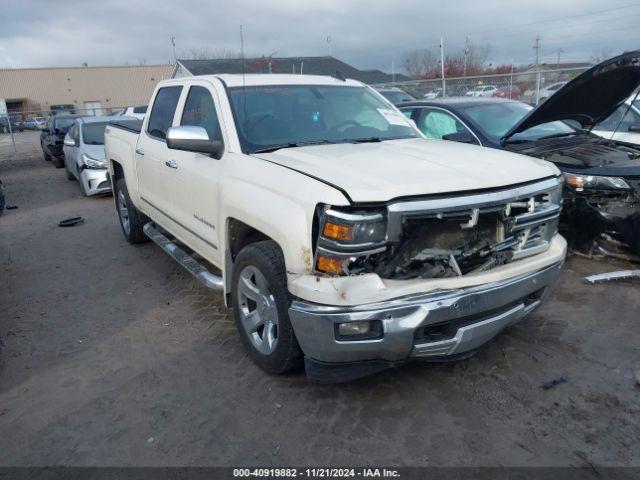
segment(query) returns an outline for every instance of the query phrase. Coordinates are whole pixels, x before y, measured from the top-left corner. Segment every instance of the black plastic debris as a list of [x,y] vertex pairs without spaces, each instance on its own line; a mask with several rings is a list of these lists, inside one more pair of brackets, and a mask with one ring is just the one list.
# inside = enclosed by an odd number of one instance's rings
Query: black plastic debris
[[561,378],[554,379],[548,382],[543,383],[541,387],[545,390],[548,390],[553,388],[568,381],[566,377],[559,377]]
[[18,209],[18,206],[12,205],[8,206],[6,206],[5,209],[7,210],[11,210]]
[[58,225],[58,226],[63,227],[68,227],[77,225],[83,223],[84,221],[83,217],[73,217],[60,221]]

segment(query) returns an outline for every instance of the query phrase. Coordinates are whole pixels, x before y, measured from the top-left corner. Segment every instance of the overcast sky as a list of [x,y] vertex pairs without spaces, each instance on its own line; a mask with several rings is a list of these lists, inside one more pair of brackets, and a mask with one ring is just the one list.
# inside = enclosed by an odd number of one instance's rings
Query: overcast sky
[[521,0],[508,2],[503,0],[458,0],[454,1],[394,0],[377,1],[367,0],[236,0],[232,1],[198,0],[165,1],[159,0],[103,0],[99,1],[53,0],[0,0],[0,67],[80,66],[84,61],[92,66],[146,63],[166,63],[174,59],[169,37],[175,35],[178,59],[193,48],[207,48],[212,51],[239,51],[239,24],[244,25],[245,55],[310,56],[331,54],[360,68],[377,68],[390,71],[392,62],[401,70],[403,53],[425,47],[437,48],[442,34],[446,50],[461,49],[468,34],[472,43],[491,46],[490,63],[508,63],[514,58],[516,64],[532,63],[534,54],[532,47],[537,32],[542,36],[541,54],[544,61],[555,62],[560,47],[562,61],[582,61],[604,53],[612,55],[627,50],[640,48],[640,0]]

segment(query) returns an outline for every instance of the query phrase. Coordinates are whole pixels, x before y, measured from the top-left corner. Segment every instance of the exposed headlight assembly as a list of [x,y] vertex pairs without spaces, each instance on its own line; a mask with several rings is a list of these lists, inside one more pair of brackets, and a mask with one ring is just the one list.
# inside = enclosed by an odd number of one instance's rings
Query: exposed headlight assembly
[[385,211],[362,211],[346,212],[324,206],[319,216],[319,233],[316,251],[315,267],[319,271],[334,275],[341,275],[358,272],[357,264],[372,255],[386,250],[386,240],[387,228]]
[[624,179],[620,177],[597,176],[591,175],[584,175],[569,173],[564,173],[565,182],[577,192],[582,192],[586,189],[591,190],[630,190],[630,187]]
[[106,168],[106,161],[103,159],[95,159],[85,154],[81,154],[81,159],[86,168]]

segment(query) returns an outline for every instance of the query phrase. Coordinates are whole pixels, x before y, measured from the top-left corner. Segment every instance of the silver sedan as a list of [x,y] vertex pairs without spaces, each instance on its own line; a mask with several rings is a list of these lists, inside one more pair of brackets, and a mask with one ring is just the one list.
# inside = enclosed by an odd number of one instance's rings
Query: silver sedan
[[82,193],[86,196],[112,192],[110,184],[104,150],[104,134],[107,124],[114,119],[110,117],[84,117],[76,119],[65,137],[63,147],[65,168],[69,180],[78,180]]

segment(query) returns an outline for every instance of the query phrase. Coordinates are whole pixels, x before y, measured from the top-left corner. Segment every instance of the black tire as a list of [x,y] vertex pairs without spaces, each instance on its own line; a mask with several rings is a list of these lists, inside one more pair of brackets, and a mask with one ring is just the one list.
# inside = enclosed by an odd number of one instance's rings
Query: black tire
[[[145,215],[138,211],[131,201],[126,185],[125,179],[123,178],[117,181],[114,193],[115,201],[120,225],[123,233],[128,242],[132,244],[143,243],[149,241],[148,237],[144,234],[143,227],[150,219]],[[122,201],[125,204],[128,216],[128,229],[125,225],[123,218],[123,212],[120,207]]]
[[64,166],[64,157],[54,157],[56,156],[52,157],[52,161],[53,165],[57,168],[63,168]]
[[43,156],[45,161],[51,161],[51,157],[46,151],[44,147],[44,146],[40,145],[42,146]]
[[[303,355],[298,343],[288,315],[288,311],[292,298],[288,290],[283,255],[278,245],[272,241],[262,241],[248,245],[242,249],[236,258],[233,267],[232,282],[232,304],[236,325],[243,343],[247,349],[252,360],[265,371],[272,374],[281,374],[302,368],[303,362]],[[249,334],[245,328],[241,315],[240,296],[238,287],[241,274],[247,267],[257,269],[263,276],[267,283],[277,311],[277,339],[274,350],[270,353],[266,354],[262,352],[253,344]]]

